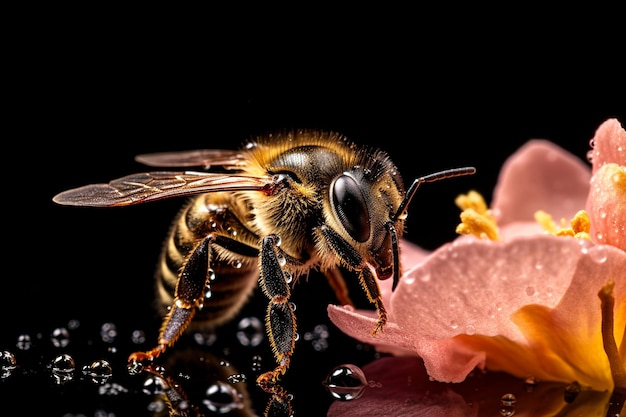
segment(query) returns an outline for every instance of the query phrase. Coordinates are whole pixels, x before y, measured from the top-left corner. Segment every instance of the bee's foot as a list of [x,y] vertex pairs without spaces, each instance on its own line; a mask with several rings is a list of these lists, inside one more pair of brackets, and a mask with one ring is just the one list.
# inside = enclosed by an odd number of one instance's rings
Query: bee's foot
[[279,372],[275,371],[271,371],[262,374],[258,377],[256,381],[258,386],[264,391],[280,398],[284,396],[285,392],[283,388],[278,384],[279,380]]
[[129,356],[127,365],[128,371],[131,375],[135,375],[141,373],[144,368],[146,363],[152,363],[159,355],[165,351],[166,347],[165,345],[158,345],[158,346],[149,351],[143,352],[135,352],[130,355]]

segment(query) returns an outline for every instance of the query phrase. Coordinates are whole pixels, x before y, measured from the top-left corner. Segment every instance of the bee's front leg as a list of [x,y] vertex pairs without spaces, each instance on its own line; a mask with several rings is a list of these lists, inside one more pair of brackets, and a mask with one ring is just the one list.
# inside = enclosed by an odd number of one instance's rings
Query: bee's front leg
[[160,331],[157,346],[146,352],[136,352],[130,355],[128,361],[133,365],[147,360],[151,361],[160,355],[169,347],[175,343],[188,326],[196,313],[197,309],[201,307],[209,284],[209,279],[211,244],[216,240],[216,236],[208,235],[193,250],[179,276],[173,304],[164,319]]
[[275,234],[263,238],[260,259],[260,276],[259,281],[261,289],[269,299],[269,303],[266,315],[266,326],[270,342],[277,364],[276,368],[272,371],[264,373],[257,378],[257,384],[265,391],[280,397],[285,391],[277,385],[279,377],[284,374],[289,366],[291,356],[295,347],[296,333],[296,320],[293,308],[289,302],[290,294],[289,283],[291,279],[287,272],[282,269],[288,262],[292,264],[300,262],[285,254],[283,250],[279,248],[279,238]]

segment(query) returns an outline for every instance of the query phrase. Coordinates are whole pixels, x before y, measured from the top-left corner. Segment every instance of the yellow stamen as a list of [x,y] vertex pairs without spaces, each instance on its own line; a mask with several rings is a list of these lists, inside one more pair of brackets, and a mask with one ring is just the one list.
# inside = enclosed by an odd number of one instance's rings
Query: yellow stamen
[[590,231],[590,220],[588,215],[585,210],[579,210],[570,222],[570,228],[565,227],[565,219],[561,219],[561,228],[557,228],[556,224],[553,220],[551,215],[544,211],[540,210],[535,213],[535,219],[546,231],[546,232],[556,236],[561,236],[574,237],[580,239],[584,239],[591,240],[589,233]]
[[601,329],[604,349],[610,364],[611,374],[614,381],[615,390],[626,391],[626,370],[624,367],[624,361],[618,349],[614,334],[614,309],[615,299],[612,293],[616,282],[610,281],[597,293],[601,303],[601,312],[602,316]]
[[459,195],[455,200],[455,204],[463,210],[460,216],[461,222],[456,229],[457,234],[472,234],[480,238],[487,238],[491,240],[499,240],[499,236],[496,221],[487,206],[481,194],[473,190],[466,194]]

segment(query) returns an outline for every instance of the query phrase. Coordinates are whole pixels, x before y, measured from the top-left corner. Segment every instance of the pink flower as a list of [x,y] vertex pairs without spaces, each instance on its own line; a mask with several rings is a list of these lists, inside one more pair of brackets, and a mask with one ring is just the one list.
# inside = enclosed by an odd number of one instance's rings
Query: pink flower
[[[495,189],[491,210],[483,213],[475,212],[468,219],[478,219],[476,224],[491,230],[474,234],[492,239],[465,235],[429,254],[407,242],[402,245],[404,275],[393,294],[387,281],[380,282],[384,301],[389,314],[389,321],[382,334],[370,335],[377,321],[374,312],[334,306],[328,308],[330,319],[348,335],[375,346],[381,352],[420,357],[430,378],[445,383],[461,383],[477,368],[521,378],[534,377],[537,381],[567,384],[575,381],[585,390],[610,393],[616,385],[626,389],[625,357],[626,294],[626,133],[617,120],[611,118],[601,125],[592,141],[592,167],[548,141],[530,140],[504,163]],[[547,234],[545,212],[556,220]],[[343,405],[334,404],[329,415],[359,415],[336,413]],[[535,219],[540,209],[544,214],[540,226]],[[560,219],[574,219],[570,227]],[[431,415],[476,415],[435,413]],[[349,405],[357,407],[357,400]]]

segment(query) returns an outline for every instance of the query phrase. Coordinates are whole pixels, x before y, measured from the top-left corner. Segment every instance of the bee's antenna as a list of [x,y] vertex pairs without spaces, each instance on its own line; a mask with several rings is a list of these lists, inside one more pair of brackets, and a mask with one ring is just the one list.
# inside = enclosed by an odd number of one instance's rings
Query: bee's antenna
[[454,177],[474,174],[477,170],[473,167],[462,167],[460,168],[455,168],[437,172],[415,179],[407,191],[405,196],[398,208],[395,214],[391,219],[392,222],[398,219],[403,214],[418,188],[422,183],[431,182]]

